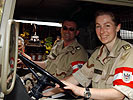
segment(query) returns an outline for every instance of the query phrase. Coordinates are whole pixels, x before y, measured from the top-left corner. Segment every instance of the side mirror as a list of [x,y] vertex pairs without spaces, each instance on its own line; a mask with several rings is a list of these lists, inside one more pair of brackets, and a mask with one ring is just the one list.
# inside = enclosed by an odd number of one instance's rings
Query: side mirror
[[16,73],[17,60],[18,54],[18,38],[19,28],[19,24],[12,20],[8,20],[8,22],[6,30],[5,36],[4,40],[5,39],[3,43],[3,46],[0,48],[2,52],[1,55],[1,59],[2,63],[1,61],[2,64],[0,64],[1,66],[0,65],[1,69],[1,77],[0,81],[1,91],[5,94],[9,94],[12,90],[14,86]]

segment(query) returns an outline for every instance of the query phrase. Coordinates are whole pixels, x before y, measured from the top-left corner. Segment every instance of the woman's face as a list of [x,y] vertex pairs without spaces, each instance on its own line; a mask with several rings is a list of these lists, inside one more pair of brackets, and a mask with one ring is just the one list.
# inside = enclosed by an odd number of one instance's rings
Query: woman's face
[[110,16],[110,15],[103,14],[105,15],[101,15],[96,18],[96,33],[99,39],[103,44],[107,44],[112,42],[117,36],[117,33],[120,29],[120,25],[116,26],[114,22],[113,22],[111,17]]

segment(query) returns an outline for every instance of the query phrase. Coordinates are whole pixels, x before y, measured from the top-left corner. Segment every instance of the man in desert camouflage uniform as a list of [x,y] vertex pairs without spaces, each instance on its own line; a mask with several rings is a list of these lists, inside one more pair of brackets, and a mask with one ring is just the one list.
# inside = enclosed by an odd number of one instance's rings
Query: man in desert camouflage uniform
[[51,74],[60,79],[65,78],[65,77],[70,75],[76,71],[77,69],[81,68],[83,64],[87,61],[87,54],[83,47],[75,40],[75,41],[66,47],[65,48],[61,48],[63,47],[63,42],[62,40],[56,44],[51,51],[50,56],[49,54],[48,59],[46,65],[47,66],[46,71],[50,72]]
[[59,79],[62,79],[66,77],[67,76],[71,75],[71,74],[76,72],[79,68],[81,68],[83,64],[87,61],[88,57],[88,55],[84,48],[77,42],[76,37],[79,33],[78,27],[75,21],[71,20],[65,20],[62,25],[61,31],[61,35],[62,39],[55,44],[54,45],[46,61],[38,62],[36,60],[35,64],[36,63],[46,70]]

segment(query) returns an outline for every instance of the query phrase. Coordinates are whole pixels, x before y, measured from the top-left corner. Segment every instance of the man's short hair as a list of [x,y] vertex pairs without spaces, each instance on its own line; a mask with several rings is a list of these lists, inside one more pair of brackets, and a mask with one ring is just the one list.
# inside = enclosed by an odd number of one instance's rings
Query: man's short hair
[[67,18],[63,20],[62,25],[63,25],[65,21],[75,22],[74,23],[76,24],[76,28],[79,29],[79,27],[78,23],[75,19],[71,18]]

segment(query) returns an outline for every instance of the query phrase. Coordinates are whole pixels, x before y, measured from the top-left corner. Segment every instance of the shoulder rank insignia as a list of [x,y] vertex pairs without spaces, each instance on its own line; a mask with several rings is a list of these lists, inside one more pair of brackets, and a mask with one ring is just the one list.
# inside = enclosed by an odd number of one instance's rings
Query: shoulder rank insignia
[[52,59],[50,60],[55,60],[57,56],[53,53],[49,55],[48,54],[48,58]]
[[74,47],[77,49],[75,50],[80,50],[82,48],[79,46]]
[[71,46],[72,50],[70,51],[72,55],[76,53],[75,52],[81,49],[81,47],[80,46],[76,46],[76,47]]
[[127,44],[123,46],[124,50],[127,50],[131,48],[132,47],[128,44]]

